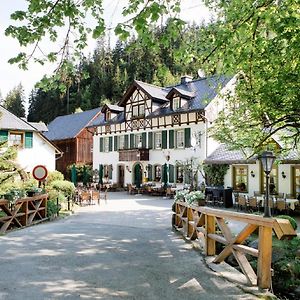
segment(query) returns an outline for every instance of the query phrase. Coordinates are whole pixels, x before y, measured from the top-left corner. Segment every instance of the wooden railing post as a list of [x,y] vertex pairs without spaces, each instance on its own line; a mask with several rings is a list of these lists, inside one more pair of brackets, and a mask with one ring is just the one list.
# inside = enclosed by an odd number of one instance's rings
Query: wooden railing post
[[257,283],[259,287],[265,289],[270,288],[271,284],[271,271],[272,249],[272,227],[260,226],[259,227],[259,243],[258,247],[259,253],[257,267]]
[[206,233],[205,237],[206,245],[206,255],[211,256],[211,255],[215,255],[216,249],[216,241],[213,239],[209,238],[209,234],[214,234],[215,232],[215,220],[214,216],[206,215],[205,216],[205,225]]

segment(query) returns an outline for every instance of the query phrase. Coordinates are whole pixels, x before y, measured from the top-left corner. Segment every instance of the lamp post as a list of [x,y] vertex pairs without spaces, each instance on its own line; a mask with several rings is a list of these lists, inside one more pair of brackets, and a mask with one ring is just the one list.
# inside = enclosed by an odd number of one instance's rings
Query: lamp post
[[264,172],[266,175],[266,191],[265,198],[264,213],[264,217],[271,217],[271,213],[269,203],[269,195],[270,191],[269,186],[269,180],[270,176],[269,175],[272,169],[272,166],[274,162],[275,158],[275,157],[271,151],[266,151],[261,154],[260,159]]

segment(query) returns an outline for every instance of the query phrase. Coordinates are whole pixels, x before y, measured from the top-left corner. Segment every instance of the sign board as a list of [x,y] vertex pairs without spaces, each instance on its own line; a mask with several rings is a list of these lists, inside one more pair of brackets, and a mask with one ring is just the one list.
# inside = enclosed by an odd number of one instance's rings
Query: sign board
[[39,181],[43,181],[47,177],[48,173],[47,168],[45,166],[41,165],[36,165],[38,166],[35,166],[32,172],[34,178]]

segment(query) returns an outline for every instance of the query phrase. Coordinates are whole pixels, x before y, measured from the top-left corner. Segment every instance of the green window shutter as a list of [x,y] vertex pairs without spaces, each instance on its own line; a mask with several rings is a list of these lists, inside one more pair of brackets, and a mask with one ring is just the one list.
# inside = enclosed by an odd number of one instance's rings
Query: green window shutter
[[134,134],[130,134],[130,149],[133,149],[134,147]]
[[0,130],[0,142],[4,142],[8,141],[8,131],[4,130]]
[[100,146],[99,150],[100,148],[100,152],[103,152],[104,151],[103,147],[104,147],[103,143],[103,139],[101,136],[99,144]]
[[148,132],[148,149],[152,149],[153,147],[153,132]]
[[173,149],[174,147],[174,130],[169,130],[169,149]]
[[33,146],[33,133],[31,132],[25,132],[25,148],[32,148]]
[[148,180],[151,181],[153,180],[152,171],[152,165],[150,164],[148,164]]
[[112,146],[113,142],[113,137],[109,137],[109,151],[111,152],[113,148]]
[[169,181],[170,183],[174,183],[174,177],[175,173],[174,170],[175,172],[174,165],[170,164],[169,167]]
[[113,169],[112,171],[112,165],[109,165],[108,169],[109,175],[109,179],[112,179],[112,173]]
[[143,132],[142,135],[142,148],[146,148],[146,132]]
[[185,130],[185,148],[187,148],[191,147],[191,130],[192,129],[188,128],[183,129]]
[[163,130],[165,131],[162,131],[162,149],[167,149],[167,130]]
[[118,136],[114,136],[114,151],[118,151]]
[[130,148],[129,147],[128,135],[125,135],[124,138],[124,148],[126,149]]

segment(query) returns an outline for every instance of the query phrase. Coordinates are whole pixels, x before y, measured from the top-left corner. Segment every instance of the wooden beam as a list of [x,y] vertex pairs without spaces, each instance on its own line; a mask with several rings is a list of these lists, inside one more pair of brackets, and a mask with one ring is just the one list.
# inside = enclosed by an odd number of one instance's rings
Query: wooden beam
[[259,229],[259,240],[258,249],[259,253],[257,265],[257,283],[259,287],[265,289],[270,288],[271,284],[271,271],[272,249],[272,228],[266,227],[261,226]]
[[216,248],[215,241],[215,240],[208,236],[211,234],[214,234],[215,232],[215,220],[214,216],[206,215],[205,218],[205,227],[207,232],[206,237],[206,255],[210,256],[211,255],[215,255]]

